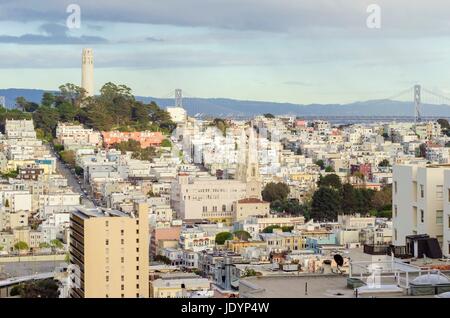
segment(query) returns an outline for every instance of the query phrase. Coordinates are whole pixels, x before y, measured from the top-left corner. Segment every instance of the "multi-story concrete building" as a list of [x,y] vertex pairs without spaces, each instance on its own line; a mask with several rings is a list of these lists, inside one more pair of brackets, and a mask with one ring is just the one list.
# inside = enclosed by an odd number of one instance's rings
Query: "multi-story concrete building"
[[406,236],[427,234],[431,237],[437,239],[444,253],[448,255],[448,241],[444,241],[444,232],[446,235],[446,240],[448,240],[448,219],[444,223],[444,209],[448,200],[450,184],[450,177],[447,182],[444,176],[450,176],[450,165],[396,165],[393,170],[393,244],[396,246],[406,246]]
[[147,298],[149,294],[149,253],[148,204],[140,203],[135,205],[135,212],[128,214],[115,210],[81,209],[71,213],[70,262],[80,268],[80,285],[71,290],[71,297],[98,298],[112,297],[117,298]]

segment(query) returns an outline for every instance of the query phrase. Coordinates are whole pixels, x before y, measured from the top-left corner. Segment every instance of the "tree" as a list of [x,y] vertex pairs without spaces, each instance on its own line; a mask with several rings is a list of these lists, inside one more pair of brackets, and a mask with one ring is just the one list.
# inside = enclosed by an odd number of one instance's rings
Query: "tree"
[[59,240],[57,239],[55,239],[50,241],[50,245],[54,248],[61,249],[64,247],[63,243]]
[[427,149],[427,145],[425,143],[421,143],[423,144],[420,144],[418,149],[419,153],[418,152],[419,157],[421,157],[425,158],[426,156]]
[[17,285],[11,290],[11,296],[19,296],[19,294],[21,298],[59,298],[59,285],[54,279],[50,278],[42,280],[35,281],[31,281]]
[[272,225],[268,226],[262,230],[262,233],[273,233],[274,228],[275,229],[279,229],[282,228],[278,225]]
[[16,108],[23,111],[23,109],[24,111],[26,107],[28,103],[28,102],[24,97],[20,96],[18,97],[17,97],[15,101],[16,101]]
[[41,104],[42,106],[51,107],[52,107],[55,101],[55,96],[50,92],[44,92],[42,97]]
[[385,159],[384,159],[377,165],[380,167],[389,167],[390,165],[390,164],[389,160]]
[[75,166],[76,160],[75,162],[76,155],[75,157],[75,152],[72,150],[64,150],[59,153],[63,162],[71,166]]
[[345,183],[342,188],[342,212],[345,214],[352,214],[355,212],[357,204],[353,186],[349,183]]
[[295,228],[292,226],[282,226],[281,228],[283,232],[293,232],[291,231]]
[[47,243],[47,242],[43,242],[39,244],[39,248],[50,248],[51,247],[50,244]]
[[41,128],[44,133],[50,141],[52,138],[52,136],[55,136],[55,132],[59,119],[59,114],[57,109],[52,108],[44,106],[40,106],[32,115],[34,122],[36,128]]
[[320,167],[320,168],[322,171],[325,167],[324,161],[322,160],[317,160],[315,163],[316,165]]
[[374,192],[372,198],[371,202],[371,206],[377,210],[377,211],[388,210],[392,207],[392,185],[387,185],[389,186],[385,186],[382,190]]
[[270,113],[267,113],[263,115],[265,118],[272,119],[276,117],[274,115]]
[[17,242],[14,246],[14,249],[17,250],[28,250],[29,248],[29,247],[27,243],[22,241]]
[[330,166],[328,166],[325,168],[325,172],[329,172],[327,173],[331,172],[335,172],[334,168]]
[[442,129],[450,129],[450,125],[447,119],[438,119],[437,121],[440,125]]
[[233,233],[234,236],[240,240],[244,241],[248,241],[251,237],[250,233],[249,233],[246,231],[242,230],[238,230]]
[[163,262],[165,264],[169,265],[171,264],[171,260],[167,257],[162,255],[156,255],[154,260],[159,262]]
[[233,237],[232,233],[228,232],[221,232],[217,234],[215,238],[215,241],[217,245],[222,245],[224,244],[226,240],[232,240],[233,238]]
[[84,170],[83,168],[79,166],[75,166],[75,174],[79,176],[83,176],[84,174]]
[[290,190],[288,185],[282,182],[276,183],[271,182],[266,185],[262,192],[262,196],[265,201],[272,202],[276,200],[278,200],[282,201],[286,199],[289,194]]
[[171,149],[172,145],[172,144],[170,140],[168,139],[164,139],[161,143],[161,147],[170,147]]
[[319,187],[331,187],[338,190],[342,189],[342,184],[341,180],[339,176],[335,174],[329,174],[324,177],[321,176],[319,179],[318,184]]
[[65,84],[60,86],[59,89],[60,91],[58,96],[56,100],[57,105],[66,102],[68,102],[75,107],[78,108],[80,107],[85,97],[86,93],[86,91],[82,88],[78,86],[71,83],[67,83]]
[[314,194],[312,200],[310,217],[316,220],[335,221],[337,217],[341,210],[341,197],[338,190],[330,187],[320,187]]

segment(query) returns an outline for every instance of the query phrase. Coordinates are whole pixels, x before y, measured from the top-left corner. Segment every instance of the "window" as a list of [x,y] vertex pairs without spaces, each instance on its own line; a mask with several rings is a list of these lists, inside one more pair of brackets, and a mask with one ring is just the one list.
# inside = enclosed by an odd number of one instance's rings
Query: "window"
[[424,185],[421,184],[420,187],[420,194],[421,198],[424,198]]
[[443,186],[441,185],[437,185],[436,188],[436,198],[438,199],[442,199],[443,197]]
[[109,241],[110,240],[106,239],[105,244],[106,245],[108,246],[109,245]]
[[443,210],[437,210],[436,213],[436,224],[443,224]]
[[421,223],[425,222],[424,221],[424,211],[422,208],[420,211]]
[[398,215],[398,209],[397,205],[394,205],[394,216],[397,217]]
[[226,205],[222,205],[222,212],[225,212],[226,210]]
[[397,181],[395,181],[394,184],[394,191],[396,195],[397,193]]
[[207,206],[203,206],[203,212],[207,212]]
[[397,240],[397,230],[395,227],[394,232],[394,239]]
[[124,263],[124,257],[121,257],[121,263]]
[[124,233],[124,230],[121,230],[121,234],[123,237]]
[[139,284],[137,284],[136,287],[136,289],[139,289]]
[[124,242],[124,239],[121,239],[121,243],[123,246]]
[[124,285],[122,283],[121,288],[122,292],[124,289]]
[[109,276],[106,276],[106,282],[109,282]]
[[105,221],[105,226],[108,227],[109,225],[109,221]]
[[124,275],[121,275],[121,280],[123,283],[124,279]]

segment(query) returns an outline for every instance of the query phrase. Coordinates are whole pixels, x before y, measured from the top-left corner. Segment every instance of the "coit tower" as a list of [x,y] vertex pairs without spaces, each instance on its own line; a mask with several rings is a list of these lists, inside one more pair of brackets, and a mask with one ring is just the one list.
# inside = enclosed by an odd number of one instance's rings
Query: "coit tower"
[[94,69],[93,50],[90,48],[84,48],[82,52],[82,81],[81,86],[86,92],[86,96],[93,96],[94,94]]

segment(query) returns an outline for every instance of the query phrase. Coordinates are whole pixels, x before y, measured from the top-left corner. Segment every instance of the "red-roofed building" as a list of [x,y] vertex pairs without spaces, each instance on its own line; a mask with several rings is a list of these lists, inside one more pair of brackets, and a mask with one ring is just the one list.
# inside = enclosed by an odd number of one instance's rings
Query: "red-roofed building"
[[140,143],[141,148],[147,148],[151,146],[155,147],[160,146],[162,142],[165,138],[161,132],[152,132],[148,131],[138,132],[126,132],[112,131],[106,132],[102,132],[104,145],[108,148],[114,144],[119,144],[117,143],[125,142],[130,140],[134,140]]

